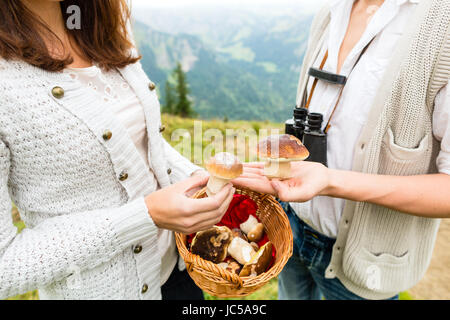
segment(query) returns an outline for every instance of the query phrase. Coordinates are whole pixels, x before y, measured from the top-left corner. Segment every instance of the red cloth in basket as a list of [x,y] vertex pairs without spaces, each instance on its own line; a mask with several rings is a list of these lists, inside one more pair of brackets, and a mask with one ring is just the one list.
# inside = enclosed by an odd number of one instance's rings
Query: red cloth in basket
[[[261,222],[256,214],[258,207],[256,203],[248,196],[235,194],[233,198],[227,211],[221,221],[217,226],[225,226],[231,229],[240,228],[240,224],[241,224],[248,220],[249,216],[252,215],[260,222]],[[259,242],[258,240],[258,245],[261,247],[269,241],[267,234],[264,234],[263,238]],[[272,260],[267,270],[269,270],[273,265],[275,261],[276,253],[275,247],[273,245],[272,256]],[[190,245],[192,241],[196,234],[192,234],[187,237],[188,244]]]

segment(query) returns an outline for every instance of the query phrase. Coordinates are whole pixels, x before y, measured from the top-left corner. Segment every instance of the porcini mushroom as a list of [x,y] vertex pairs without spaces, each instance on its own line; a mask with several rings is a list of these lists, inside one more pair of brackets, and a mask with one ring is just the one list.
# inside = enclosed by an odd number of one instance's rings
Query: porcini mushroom
[[291,135],[283,134],[285,135],[272,135],[261,141],[258,145],[258,154],[259,158],[265,161],[264,174],[266,177],[271,178],[286,179],[291,178],[291,161],[301,161],[307,159],[309,156],[309,152],[299,139]]
[[250,261],[252,257],[256,252],[250,244],[246,241],[239,237],[234,237],[229,246],[228,247],[228,254],[238,262],[242,265],[244,265]]
[[207,230],[198,232],[192,241],[191,248],[191,252],[198,255],[202,258],[217,264],[223,262],[226,258],[228,254],[228,248],[233,238],[233,234],[229,228],[224,226],[222,227],[215,226]]
[[231,273],[239,275],[242,269],[242,267],[238,262],[234,261],[230,261],[227,268],[225,269]]
[[272,259],[272,246],[273,246],[271,242],[267,242],[264,246],[260,248],[258,252],[254,254],[249,262],[245,264],[238,276],[245,277],[251,276],[252,277],[257,276],[265,272],[269,265]]
[[249,218],[245,222],[240,225],[241,230],[247,235],[249,241],[251,242],[255,242],[259,241],[262,237],[264,232],[264,225],[257,220],[253,215],[249,215]]
[[262,223],[258,223],[247,235],[250,242],[257,242],[262,239],[262,237],[264,233],[264,226]]
[[234,179],[240,176],[243,172],[243,166],[239,159],[232,154],[224,152],[223,153],[219,153],[214,157],[211,158],[206,165],[206,168],[210,174],[210,178],[207,185],[207,195],[212,196],[220,192],[223,188],[229,181]]
[[230,272],[230,273],[239,275],[241,270],[242,270],[242,266],[236,261],[233,259],[232,259],[229,261],[218,264],[218,266]]

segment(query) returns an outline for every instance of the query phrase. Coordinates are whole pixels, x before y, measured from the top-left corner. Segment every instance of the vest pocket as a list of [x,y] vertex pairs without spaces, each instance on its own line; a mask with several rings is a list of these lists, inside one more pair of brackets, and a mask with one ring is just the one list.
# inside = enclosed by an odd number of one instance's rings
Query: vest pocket
[[383,142],[385,146],[389,149],[390,153],[396,158],[400,160],[414,160],[418,158],[427,151],[429,134],[426,135],[420,142],[418,147],[414,148],[408,148],[398,145],[395,141],[393,132],[391,128],[388,128],[388,131],[384,138]]
[[371,262],[375,264],[390,266],[402,266],[409,261],[409,251],[406,252],[400,256],[397,256],[390,253],[376,253],[376,254],[371,252],[367,249],[363,247],[362,246],[361,253],[361,258],[367,261]]
[[419,145],[417,147],[411,148],[404,147],[396,143],[393,131],[389,128],[383,139],[380,152],[380,163],[379,174],[411,175],[422,174],[428,170],[429,162],[430,134],[426,134],[420,141]]
[[403,290],[406,290],[410,281],[409,267],[410,261],[410,253],[408,252],[401,256],[396,256],[389,253],[374,254],[362,246],[357,252],[350,255],[344,263],[344,274],[357,285],[379,293],[397,293]]

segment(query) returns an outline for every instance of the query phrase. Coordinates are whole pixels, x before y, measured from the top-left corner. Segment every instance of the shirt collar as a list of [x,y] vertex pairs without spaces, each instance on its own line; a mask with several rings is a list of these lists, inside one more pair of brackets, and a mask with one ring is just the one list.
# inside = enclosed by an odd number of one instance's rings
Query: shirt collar
[[[331,72],[336,72],[335,68],[337,65],[338,55],[339,49],[344,37],[347,28],[343,28],[343,24],[348,25],[352,5],[353,7],[354,0],[331,0],[330,5],[331,5],[330,10],[331,17],[328,40],[329,60],[328,58],[327,66]],[[368,44],[372,38],[376,36],[399,12],[402,6],[411,3],[418,3],[420,0],[385,0],[385,1],[380,9],[374,17],[358,43],[349,55],[350,59],[359,52],[363,50],[364,46]],[[344,73],[346,64],[343,67]]]

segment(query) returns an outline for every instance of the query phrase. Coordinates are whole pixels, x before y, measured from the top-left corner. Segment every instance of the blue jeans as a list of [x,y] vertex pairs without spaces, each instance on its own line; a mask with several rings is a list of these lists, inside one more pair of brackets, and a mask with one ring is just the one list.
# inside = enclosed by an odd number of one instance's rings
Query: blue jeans
[[[331,279],[325,279],[325,271],[331,261],[332,250],[335,240],[324,235],[318,232],[302,221],[296,214],[289,203],[280,202],[289,219],[293,233],[294,244],[292,256],[279,276],[279,300],[320,300],[323,298],[327,300],[363,300],[365,299],[349,291],[337,278]],[[389,299],[390,300],[398,300],[398,295]]]

